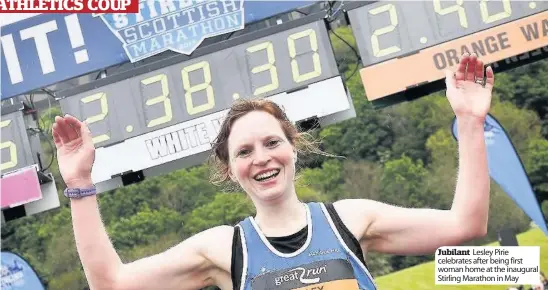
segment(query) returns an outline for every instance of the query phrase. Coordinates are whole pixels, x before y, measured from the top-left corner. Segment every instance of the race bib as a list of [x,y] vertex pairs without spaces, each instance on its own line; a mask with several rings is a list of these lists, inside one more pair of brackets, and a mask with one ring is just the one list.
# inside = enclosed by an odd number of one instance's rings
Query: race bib
[[269,290],[273,289],[300,290],[337,290],[341,289],[350,290],[360,290],[351,265],[348,260],[339,259],[331,260],[321,261],[281,270],[263,273],[252,280],[252,290]]

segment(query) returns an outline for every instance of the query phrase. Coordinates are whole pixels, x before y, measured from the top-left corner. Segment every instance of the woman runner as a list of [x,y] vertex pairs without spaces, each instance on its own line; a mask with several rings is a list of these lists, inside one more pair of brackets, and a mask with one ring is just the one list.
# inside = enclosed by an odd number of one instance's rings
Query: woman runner
[[301,149],[317,150],[310,146],[277,105],[265,100],[240,101],[234,104],[223,124],[212,152],[218,163],[221,180],[237,182],[250,198],[256,209],[256,216],[247,218],[235,226],[218,226],[196,234],[164,252],[129,263],[123,263],[112,245],[102,222],[91,174],[95,151],[90,132],[86,124],[69,115],[57,116],[52,131],[57,152],[60,171],[66,185],[65,195],[71,198],[72,223],[78,251],[90,288],[96,290],[199,289],[213,284],[222,289],[247,290],[278,289],[343,289],[350,290],[377,289],[365,265],[364,254],[371,251],[401,255],[431,254],[439,247],[460,244],[485,235],[487,230],[490,185],[483,128],[485,118],[489,110],[495,75],[489,66],[484,73],[484,64],[474,55],[463,55],[456,71],[446,73],[446,95],[458,122],[459,168],[454,200],[450,210],[423,209],[409,209],[364,199],[340,200],[330,204],[301,202],[296,195],[294,181],[296,160]]

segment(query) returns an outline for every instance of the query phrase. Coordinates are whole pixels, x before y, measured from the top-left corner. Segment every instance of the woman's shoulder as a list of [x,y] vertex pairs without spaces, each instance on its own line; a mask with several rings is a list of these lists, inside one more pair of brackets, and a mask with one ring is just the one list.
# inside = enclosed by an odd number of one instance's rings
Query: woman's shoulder
[[372,207],[374,207],[375,201],[366,199],[343,199],[345,200],[340,200],[333,203],[333,208],[338,214],[342,222],[355,237],[357,240],[361,240],[363,234],[367,228],[370,223],[370,220],[372,216],[373,211]]
[[226,225],[220,225],[208,229],[198,233],[190,238],[194,240],[193,244],[194,244],[201,248],[200,251],[204,256],[219,268],[228,272],[230,268],[232,252],[232,241],[234,234],[234,227]]
[[234,232],[234,228],[233,226],[225,225],[219,225],[221,226],[216,226],[205,230],[198,233],[193,236],[194,239],[198,239],[203,242],[210,241],[215,241],[215,238],[221,238],[219,237],[228,238],[232,238],[233,232]]

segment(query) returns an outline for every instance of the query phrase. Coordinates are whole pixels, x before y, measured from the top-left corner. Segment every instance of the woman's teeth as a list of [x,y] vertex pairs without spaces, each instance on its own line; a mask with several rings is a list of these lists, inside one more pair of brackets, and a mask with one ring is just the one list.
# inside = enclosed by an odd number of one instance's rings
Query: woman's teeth
[[276,177],[280,171],[280,170],[275,169],[277,170],[273,170],[266,172],[265,172],[256,176],[255,177],[254,179],[258,181],[263,181]]

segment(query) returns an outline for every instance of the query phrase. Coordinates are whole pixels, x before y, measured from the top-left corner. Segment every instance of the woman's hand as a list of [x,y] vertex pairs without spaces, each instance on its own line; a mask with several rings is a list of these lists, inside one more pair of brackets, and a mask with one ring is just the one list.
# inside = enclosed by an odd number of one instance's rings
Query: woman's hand
[[458,120],[459,119],[467,119],[476,120],[483,123],[490,108],[493,87],[494,85],[494,74],[492,69],[489,65],[485,71],[486,79],[484,76],[484,65],[482,61],[478,59],[474,53],[472,56],[465,54],[461,58],[457,71],[455,73],[448,71],[446,74],[447,98]]
[[92,185],[91,172],[95,157],[95,148],[92,139],[91,132],[85,123],[80,121],[74,117],[66,114],[65,117],[57,116],[52,127],[52,132],[55,145],[57,149],[57,156],[60,172],[67,187],[88,187]]

